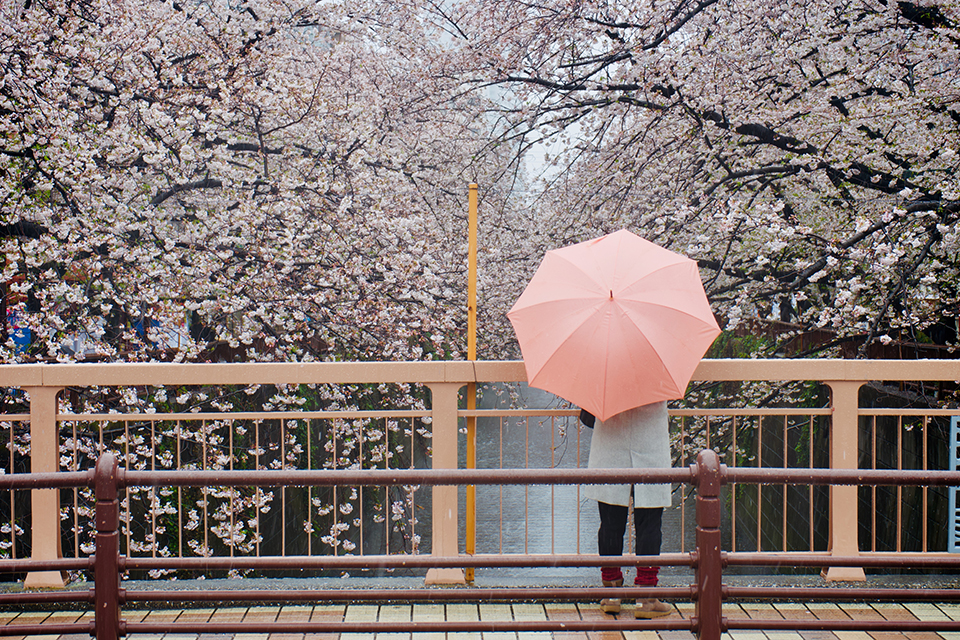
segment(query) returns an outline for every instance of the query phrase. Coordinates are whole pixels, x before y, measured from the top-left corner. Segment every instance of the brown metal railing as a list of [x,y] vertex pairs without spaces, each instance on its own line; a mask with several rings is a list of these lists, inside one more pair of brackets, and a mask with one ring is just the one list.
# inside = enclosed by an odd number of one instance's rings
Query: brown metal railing
[[[721,487],[727,483],[788,484],[957,486],[960,482],[960,472],[938,471],[726,468],[715,451],[703,449],[690,467],[661,470],[565,470],[551,469],[495,470],[149,471],[122,470],[112,454],[102,455],[95,469],[87,472],[0,475],[0,489],[35,489],[92,487],[96,494],[96,553],[91,559],[0,560],[0,572],[94,569],[94,586],[90,591],[0,594],[0,604],[87,603],[94,606],[95,616],[93,623],[16,625],[0,627],[0,636],[48,634],[90,633],[100,640],[113,640],[131,633],[210,633],[435,632],[688,630],[703,639],[718,640],[723,632],[734,630],[763,630],[960,631],[960,621],[761,620],[724,617],[721,604],[728,599],[855,600],[859,599],[960,602],[960,592],[953,590],[842,588],[756,588],[723,586],[723,569],[737,565],[763,566],[878,567],[901,566],[959,568],[960,557],[900,554],[863,554],[856,556],[808,553],[746,553],[721,550]],[[696,489],[697,547],[690,552],[649,557],[626,556],[615,558],[584,554],[438,556],[433,555],[165,558],[131,558],[120,555],[120,491],[127,486],[329,486],[426,484],[435,486],[516,484],[539,485],[634,483],[687,483]],[[637,564],[690,567],[695,575],[690,588],[595,588],[587,595],[582,588],[384,589],[369,590],[343,589],[251,591],[129,591],[124,589],[119,575],[133,569],[168,568],[252,569],[315,568],[428,568],[597,566],[602,563],[626,566]],[[690,619],[396,622],[150,623],[123,620],[124,604],[157,601],[401,601],[406,602],[543,600],[580,601],[602,597],[691,599],[696,607]]]

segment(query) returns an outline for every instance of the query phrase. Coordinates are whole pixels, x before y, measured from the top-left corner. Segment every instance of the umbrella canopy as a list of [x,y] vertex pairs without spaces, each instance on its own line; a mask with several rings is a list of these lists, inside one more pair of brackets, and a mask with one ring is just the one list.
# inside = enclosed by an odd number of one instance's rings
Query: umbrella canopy
[[603,420],[631,408],[654,402],[682,397],[698,363],[720,331],[705,294],[695,261],[656,245],[624,229],[596,239],[547,252],[531,281],[508,314],[520,344],[530,386],[554,393]]

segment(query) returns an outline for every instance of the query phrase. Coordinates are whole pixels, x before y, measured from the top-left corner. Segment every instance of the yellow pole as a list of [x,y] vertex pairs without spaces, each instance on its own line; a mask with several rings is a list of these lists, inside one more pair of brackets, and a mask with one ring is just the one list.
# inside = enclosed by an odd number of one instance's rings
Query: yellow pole
[[[468,293],[467,297],[468,315],[467,338],[467,358],[471,361],[476,360],[477,300],[477,267],[478,185],[472,182],[469,186],[469,215],[468,224],[469,228],[468,251]],[[465,552],[470,555],[475,554],[476,522],[476,487],[469,484],[466,488],[465,523]],[[476,466],[476,417],[467,417],[466,422],[466,448],[466,467],[473,470]],[[476,410],[476,383],[468,383],[466,392],[467,410]],[[474,568],[466,568],[465,573],[466,582],[474,581]]]
[[477,196],[478,184],[470,183],[469,188],[469,223],[468,260],[468,319],[467,354],[468,360],[476,360],[477,300],[477,239],[478,209]]

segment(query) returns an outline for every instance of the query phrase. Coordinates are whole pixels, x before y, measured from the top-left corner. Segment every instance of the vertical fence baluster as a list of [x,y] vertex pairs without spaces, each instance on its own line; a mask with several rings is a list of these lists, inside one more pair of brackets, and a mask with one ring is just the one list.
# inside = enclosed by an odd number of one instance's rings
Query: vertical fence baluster
[[722,483],[722,469],[716,451],[707,449],[699,452],[695,466],[697,492],[696,505],[696,547],[697,561],[695,575],[698,593],[695,609],[695,628],[699,640],[719,640],[724,624],[722,616],[722,578],[721,511],[720,490]]
[[[897,553],[902,552],[902,547],[903,531],[902,527],[903,515],[903,486],[898,484],[896,487],[896,541],[895,548]],[[896,435],[897,440],[895,449],[897,462],[897,471],[903,470],[903,436],[905,426],[903,422],[903,417],[899,416],[897,420],[898,424]]]
[[[524,493],[524,554],[529,554],[529,549],[530,522],[529,511],[529,491],[530,485],[524,483],[523,487]],[[524,457],[524,469],[530,469],[529,457],[530,449],[529,418],[524,416],[523,420],[525,432]]]
[[[575,485],[577,510],[576,513],[576,549],[575,553],[581,554],[581,499],[581,484]],[[576,458],[576,469],[582,468],[581,451],[582,436],[584,427],[580,423],[579,419],[575,417],[575,426],[577,435]]]
[[[681,532],[680,541],[680,552],[686,552],[686,537],[687,529],[686,514],[688,490],[686,484],[681,484],[679,488],[680,492],[680,528]],[[687,451],[686,434],[687,418],[681,415],[680,419],[679,462],[680,466],[687,466]]]
[[[927,536],[928,534],[928,502],[929,498],[928,491],[929,487],[925,485],[921,488],[922,494],[922,537],[921,552],[928,552]],[[922,457],[921,468],[926,471],[928,468],[928,446],[929,420],[928,416],[922,416]]]
[[[737,552],[737,485],[733,484],[730,488],[731,520],[731,548],[733,552]],[[733,461],[727,466],[736,467],[739,465],[738,460],[737,435],[738,421],[737,416],[733,416],[732,423],[732,455],[728,459],[728,463],[731,459]]]
[[[329,427],[332,431],[332,468],[335,470],[339,468],[338,448],[338,429],[340,424],[343,424],[338,420],[333,420],[329,422]],[[339,519],[339,514],[338,485],[331,486],[332,492],[332,496],[333,530],[336,530]],[[334,543],[332,554],[335,556],[339,555],[339,545]]]
[[[307,508],[306,512],[307,522],[307,556],[312,555],[312,541],[314,532],[312,516],[314,507],[312,486],[307,486]],[[313,470],[312,445],[312,438],[311,427],[313,423],[313,418],[306,418],[306,448],[307,470]],[[232,456],[231,458],[231,470],[232,468]],[[232,450],[232,440],[231,442],[231,452]]]
[[[9,492],[10,508],[10,530],[11,558],[17,558],[17,537],[16,532],[17,528],[16,517],[16,491],[12,488]],[[14,423],[10,422],[8,445],[9,454],[8,473],[14,473],[16,469],[15,462],[15,451],[16,453]]]
[[[81,557],[80,550],[81,532],[78,508],[80,500],[80,490],[74,487],[73,494],[72,510],[74,539],[74,557]],[[72,462],[71,471],[79,471],[78,456],[77,421],[71,422],[72,442]],[[11,501],[11,509],[13,505]]]
[[[551,535],[550,544],[550,550],[551,554],[556,553],[555,538],[556,529],[555,504],[555,485],[550,485],[550,492]],[[557,426],[555,417],[550,417],[551,433],[551,442],[550,446],[551,458],[550,468],[556,468],[555,454],[556,450],[555,435]]]
[[[378,469],[379,461],[375,460],[378,453],[382,456],[385,470],[389,469],[389,418],[383,418],[383,427],[380,431],[382,435],[382,450],[380,444],[373,444],[371,452],[371,469]],[[385,521],[389,521],[390,506],[393,496],[391,492],[393,487],[387,485],[374,487],[374,503],[378,501],[377,496],[380,496],[379,501]],[[389,527],[385,527],[384,536],[384,553],[389,554],[390,542]],[[377,508],[375,504],[371,510],[372,514],[371,521],[376,523]],[[379,422],[378,418],[370,420],[376,432],[376,426]],[[404,525],[398,520],[399,525]],[[379,550],[373,552],[379,553]]]
[[[419,552],[419,544],[417,540],[416,517],[416,491],[412,485],[407,485],[407,490],[411,513],[411,526],[410,531],[411,549],[411,553],[415,554]],[[410,455],[410,469],[416,469],[416,460],[415,456],[416,446],[415,438],[416,428],[416,418],[410,417],[410,443],[409,447]]]
[[96,540],[94,573],[95,583],[95,627],[97,640],[117,640],[119,635],[119,590],[120,586],[119,569],[119,537],[118,465],[114,454],[105,453],[100,456],[95,469],[94,485],[96,501]]
[[[364,452],[366,423],[364,419],[358,419],[354,421],[357,429],[357,435],[359,444],[358,451],[358,469],[364,469]],[[363,522],[364,486],[357,486],[359,520],[360,524],[359,529],[359,543],[358,547],[360,556],[364,554],[364,531]]]
[[[504,487],[502,484],[498,486],[499,492],[499,511],[498,534],[498,553],[504,553],[503,538],[503,528],[504,520],[503,516],[504,512],[503,507]],[[498,451],[499,461],[498,469],[503,469],[504,455],[503,440],[504,442],[504,432],[505,418],[499,417],[499,447]]]
[[[287,522],[286,518],[287,510],[287,486],[282,486],[280,489],[280,507],[281,529],[281,540],[280,544],[281,548],[281,556],[287,556]],[[287,470],[286,449],[287,427],[287,420],[282,418],[279,420],[280,426],[280,469]]]
[[[782,520],[781,524],[782,534],[782,551],[786,552],[788,548],[788,520],[787,516],[788,510],[788,485],[784,485],[781,489],[781,506]],[[783,415],[783,450],[782,454],[783,458],[782,465],[785,469],[789,467],[789,423],[788,416]]]
[[[160,488],[156,487],[150,487],[149,492],[150,511],[152,542],[151,545],[151,556],[156,558],[159,544],[160,536],[157,532],[156,514],[157,510],[160,505]],[[156,422],[152,420],[150,422],[150,438],[151,446],[150,463],[151,471],[156,471],[156,434],[155,430]]]
[[[131,552],[133,548],[132,542],[132,525],[133,495],[128,487],[124,487],[124,507],[125,512],[124,517],[125,526],[124,531],[125,543],[125,548],[128,556],[133,554]],[[124,435],[123,459],[125,466],[129,466],[131,461],[130,448],[129,421],[124,419],[123,423]]]
[[[835,380],[823,382],[831,389],[831,401],[832,415],[830,437],[830,468],[837,470],[852,470],[858,468],[859,402],[859,389],[865,382],[853,380]],[[858,486],[830,486],[830,534],[829,547],[831,554],[839,556],[854,556],[859,554],[858,535],[859,528],[858,513]],[[862,567],[829,567],[824,570],[823,577],[829,581],[852,580],[865,581],[865,575]]]
[[[255,533],[256,539],[255,554],[258,558],[261,554],[261,522],[262,488],[258,485],[255,490],[254,515],[255,513]],[[260,458],[260,427],[262,422],[259,420],[255,422],[254,465],[254,469],[258,471],[262,470]]]
[[[240,493],[239,487],[231,487],[229,493],[230,507],[229,511],[230,515],[230,533],[229,552],[232,558],[235,554],[235,550],[238,538],[237,532],[236,515],[238,508],[238,500]],[[234,435],[236,424],[234,420],[227,421],[228,427],[228,469],[232,472],[234,469],[235,452],[234,447]],[[308,519],[311,510],[308,507]],[[309,539],[308,537],[308,556],[309,554]],[[240,505],[242,505],[242,500],[240,500]]]
[[[59,433],[57,420],[58,408],[58,396],[62,387],[24,387],[30,398],[30,472],[59,472]],[[60,516],[60,493],[58,489],[32,489],[31,494],[31,558],[38,560],[54,560],[61,557]],[[60,571],[29,572],[23,584],[28,588],[59,588],[65,585]]]
[[[200,494],[202,503],[203,548],[202,552],[205,556],[210,554],[210,542],[209,504],[212,493],[210,487],[200,487]],[[200,438],[201,450],[201,458],[200,469],[205,471],[207,468],[207,421],[202,419],[196,436]]]
[[[870,504],[871,522],[870,534],[871,544],[871,551],[876,553],[877,547],[877,538],[878,534],[877,523],[877,486],[873,484],[870,488],[871,500]],[[871,468],[876,471],[877,467],[877,425],[878,417],[873,415],[870,419],[871,449]]]
[[[808,485],[808,497],[809,501],[808,512],[808,534],[809,546],[808,551],[813,552],[815,548],[814,515],[814,484]],[[813,442],[814,436],[814,416],[811,415],[809,420],[808,433],[808,468],[812,469],[814,466],[813,458],[814,454]]]
[[[178,553],[180,557],[185,557],[185,547],[183,533],[183,498],[186,487],[180,487],[176,487],[177,495],[177,535]],[[182,469],[182,460],[181,423],[179,419],[175,422],[174,432],[176,439],[175,445],[176,447],[176,470]]]
[[[432,445],[432,469],[458,469],[458,396],[462,383],[434,383],[427,385],[431,393]],[[454,486],[434,486],[432,493],[432,554],[439,556],[455,556],[459,554],[458,526],[458,488]],[[425,579],[426,584],[463,584],[466,578],[462,568],[430,568]]]
[[[763,551],[762,519],[763,509],[763,485],[757,483],[756,488],[756,551],[759,552]],[[758,468],[763,467],[763,429],[764,419],[762,415],[757,417],[757,445],[756,449],[757,463]]]

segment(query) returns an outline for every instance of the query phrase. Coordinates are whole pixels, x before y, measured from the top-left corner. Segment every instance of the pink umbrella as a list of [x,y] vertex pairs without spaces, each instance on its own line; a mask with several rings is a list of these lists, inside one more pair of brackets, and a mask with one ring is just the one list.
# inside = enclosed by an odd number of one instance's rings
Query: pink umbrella
[[699,361],[720,332],[703,288],[695,261],[658,246],[623,229],[603,237],[547,252],[531,281],[508,314],[519,341],[530,385],[553,393],[604,420],[628,409],[658,401],[682,397]]

